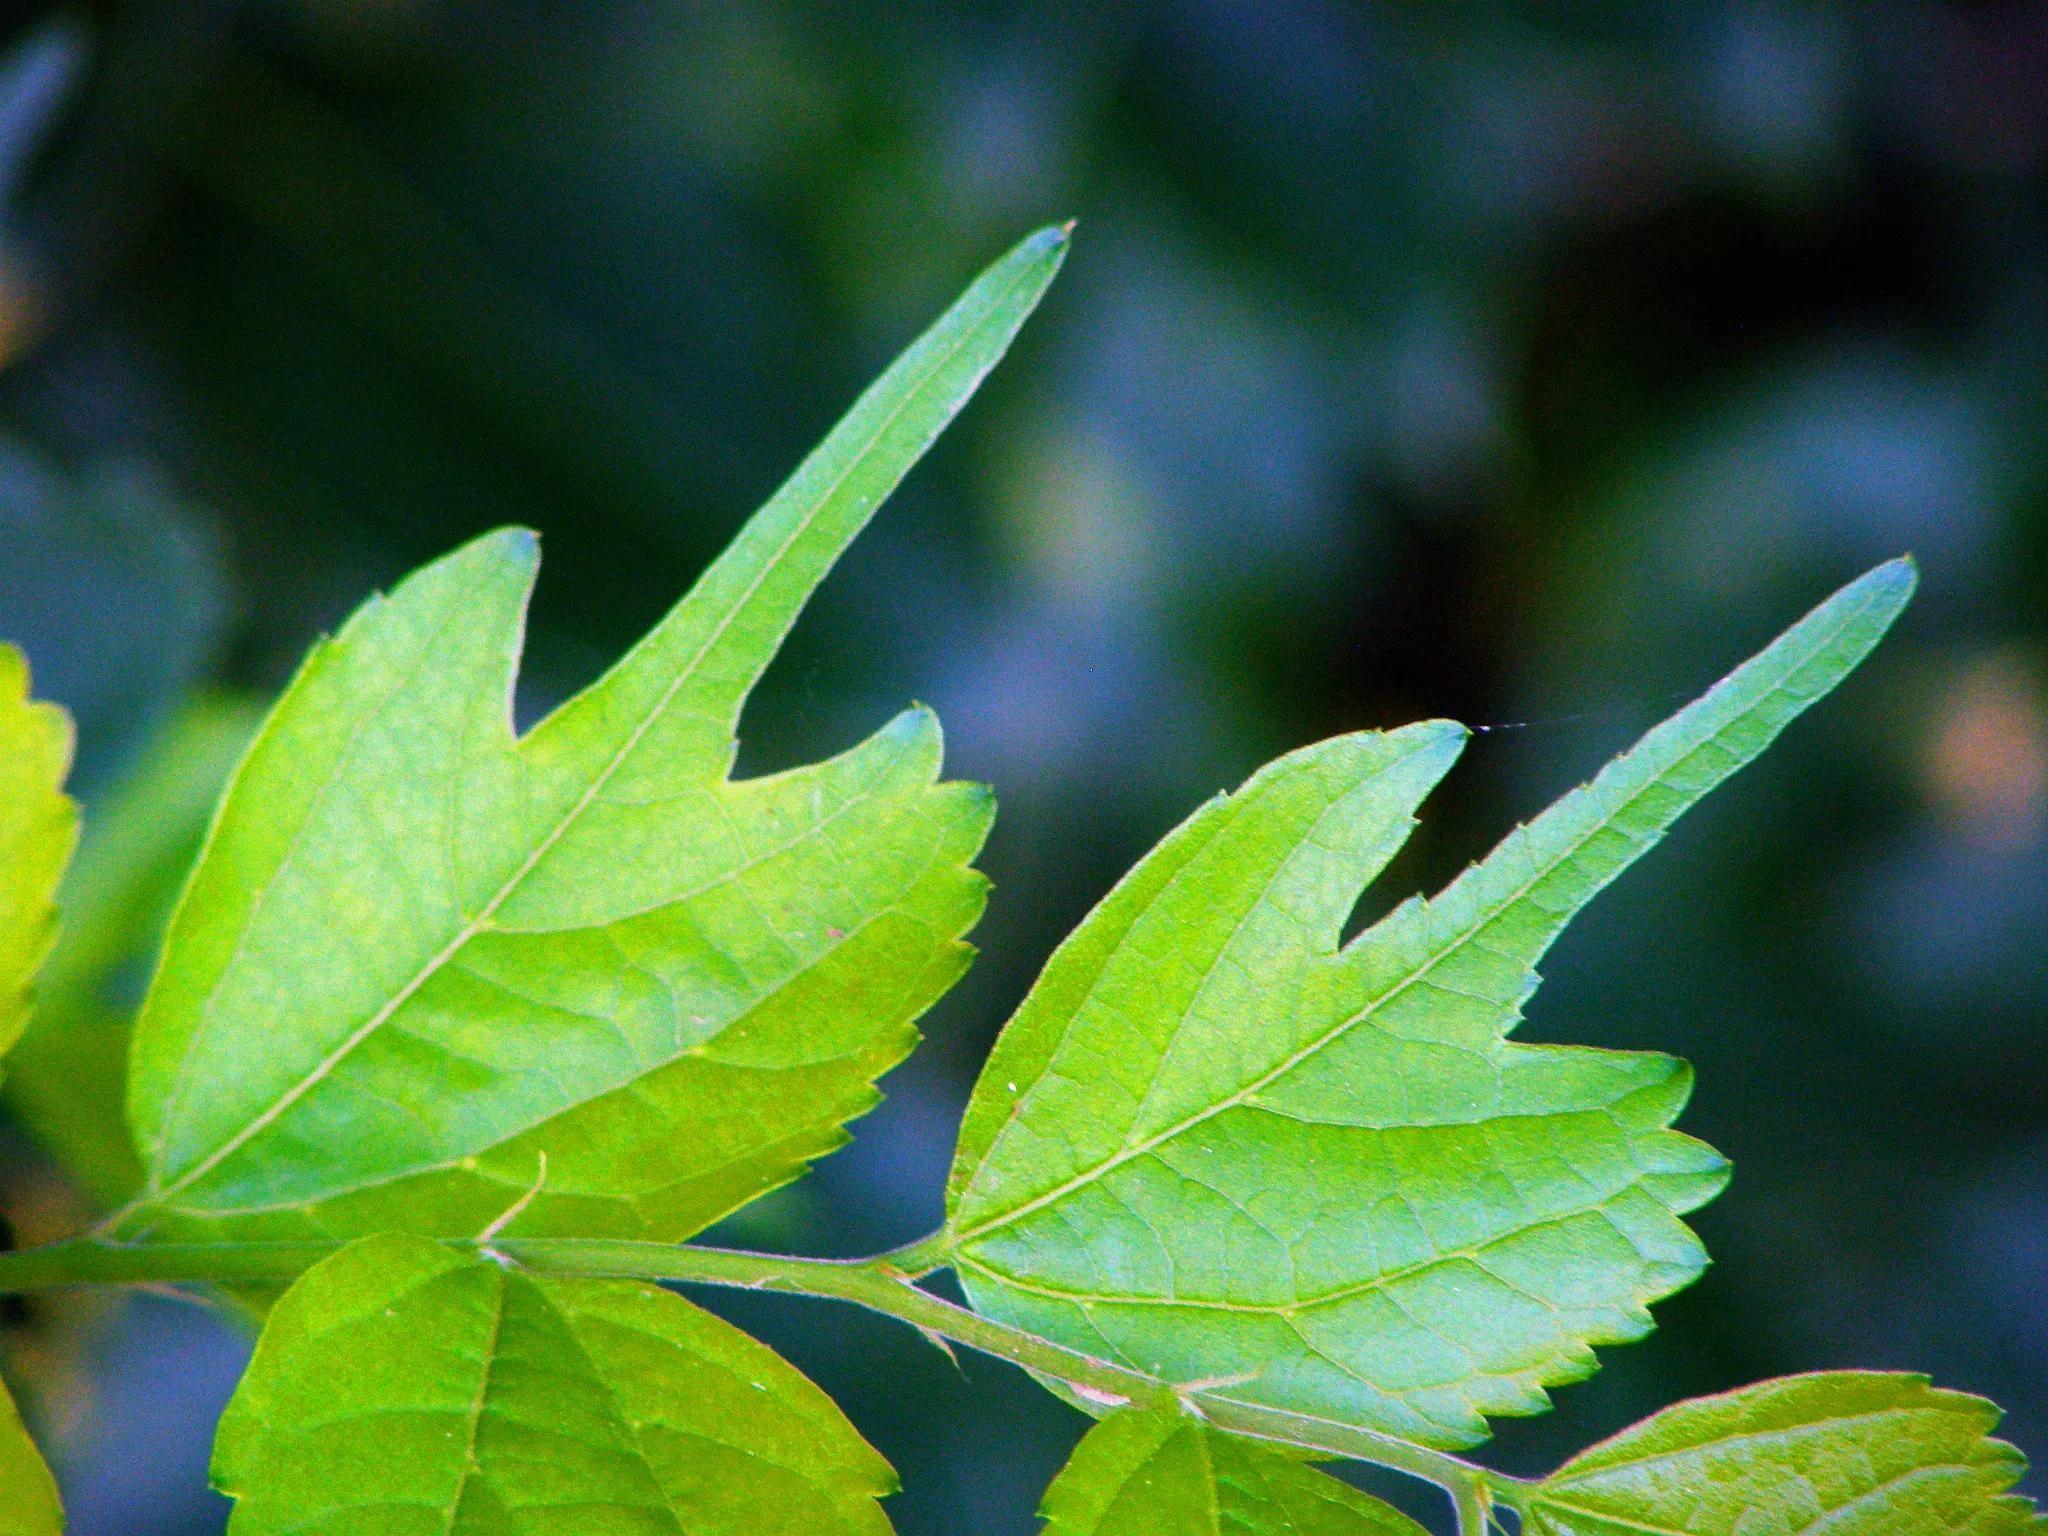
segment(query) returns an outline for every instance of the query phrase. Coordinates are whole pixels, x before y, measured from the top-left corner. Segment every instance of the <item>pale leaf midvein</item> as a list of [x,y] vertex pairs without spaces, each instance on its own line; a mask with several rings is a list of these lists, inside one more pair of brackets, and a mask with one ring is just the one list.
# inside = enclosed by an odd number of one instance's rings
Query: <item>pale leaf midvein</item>
[[[715,647],[747,612],[747,608],[790,551],[813,529],[824,510],[933,379],[951,365],[990,322],[1001,318],[1001,306],[991,306],[990,313],[968,326],[892,408],[832,482],[818,493],[811,507],[763,563],[725,613],[583,793],[478,913],[390,1000],[347,1037],[309,1073],[215,1151],[171,1183],[151,1190],[151,1203],[160,1203],[197,1181],[267,1127],[321,1081],[408,1000],[478,932],[570,830],[624,764]],[[1021,276],[1012,288],[1024,286]]]
[[1876,604],[1874,595],[1813,644],[1807,655],[1719,727],[1600,816],[1588,829],[1538,865],[1523,884],[1488,905],[1485,917],[1468,920],[1460,934],[1385,989],[1358,1012],[1345,1017],[1248,1084],[1139,1143],[1129,1145],[1042,1194],[952,1236],[955,1251],[991,1231],[1005,1227],[1099,1179],[1109,1171],[1237,1105],[1381,1011],[1497,923],[1508,917],[1537,884],[1566,867],[1593,839],[1616,827],[1615,823],[1691,759],[1720,744],[1720,738],[1752,720],[1768,699],[1790,690],[1791,682]]

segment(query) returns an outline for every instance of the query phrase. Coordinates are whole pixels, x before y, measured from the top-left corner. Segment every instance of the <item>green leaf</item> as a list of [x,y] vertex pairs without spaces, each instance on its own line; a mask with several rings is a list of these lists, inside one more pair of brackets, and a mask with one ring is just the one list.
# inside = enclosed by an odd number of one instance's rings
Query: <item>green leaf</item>
[[894,1474],[823,1393],[763,1345],[677,1296],[640,1282],[539,1278],[414,1237],[386,1234],[360,1240],[306,1272],[276,1305],[244,1379],[221,1422],[214,1455],[214,1483],[237,1501],[230,1536],[413,1536],[557,1531],[828,1536],[889,1531],[875,1499],[895,1489]]
[[19,1039],[29,1016],[30,986],[56,935],[55,894],[76,840],[76,808],[60,789],[70,764],[72,736],[68,718],[57,706],[30,700],[28,669],[19,651],[0,644],[0,1056]]
[[[60,790],[72,756],[69,718],[55,706],[30,700],[28,669],[18,650],[0,643],[0,1055],[13,1046],[29,1017],[30,985],[54,940],[56,928],[55,894],[76,839],[77,811]],[[56,1536],[62,1526],[57,1490],[44,1461],[28,1435],[4,1385],[0,1383],[0,1536]]]
[[1447,1448],[1483,1439],[1486,1414],[1540,1411],[1546,1387],[1593,1370],[1592,1345],[1635,1339],[1651,1327],[1646,1305],[1696,1278],[1705,1254],[1678,1217],[1719,1192],[1726,1164],[1708,1147],[1667,1129],[1690,1091],[1685,1065],[1661,1055],[1509,1043],[1538,960],[1575,911],[1867,654],[1913,590],[1911,566],[1895,561],[1852,584],[1429,901],[1411,899],[1341,950],[1340,929],[1358,894],[1406,838],[1415,807],[1461,749],[1462,728],[1441,722],[1341,738],[1282,758],[1170,834],[1060,949],[992,1054],[966,1116],[949,1190],[950,1255],[976,1307],[1031,1331],[1178,1382],[1234,1377],[1230,1398],[1346,1421]]
[[0,1382],[0,1536],[60,1536],[63,1526],[58,1490],[48,1468],[23,1425],[5,1384]]
[[1046,1536],[1302,1536],[1426,1536],[1421,1527],[1395,1509],[1271,1446],[1214,1431],[1196,1416],[1167,1409],[1115,1413],[1091,1429],[1047,1492],[1040,1511]]
[[678,1239],[797,1175],[877,1099],[872,1083],[915,1043],[911,1021],[960,975],[986,883],[969,868],[992,814],[984,788],[939,782],[940,733],[928,712],[909,711],[857,749],[818,766],[735,783],[729,777],[741,704],[827,569],[1002,354],[1063,260],[1065,233],[1048,229],[999,260],[869,391],[663,622],[605,677],[521,739],[508,710],[536,544],[519,531],[491,534],[419,572],[315,650],[250,749],[173,922],[162,967],[138,1022],[128,1102],[149,1181],[124,1230],[241,1237],[476,1232],[532,1190],[518,1233]]
[[2048,1528],[2025,1499],[2005,1494],[2025,1470],[2025,1460],[2011,1446],[1988,1437],[2001,1413],[1981,1397],[1932,1388],[1921,1375],[1839,1372],[1790,1377],[1675,1405],[1574,1458],[1541,1484],[1528,1510],[1531,1536],[1642,1536],[1646,1533],[1727,1536],[2011,1536]]
[[136,994],[126,994],[127,974],[144,951],[154,948],[202,840],[223,785],[261,718],[251,702],[223,697],[203,697],[189,702],[168,724],[113,793],[93,801],[79,847],[60,892],[65,923],[39,978],[36,1012],[9,1059],[4,1098],[9,1109],[103,1210],[118,1204],[139,1189],[142,1173],[121,1107]]

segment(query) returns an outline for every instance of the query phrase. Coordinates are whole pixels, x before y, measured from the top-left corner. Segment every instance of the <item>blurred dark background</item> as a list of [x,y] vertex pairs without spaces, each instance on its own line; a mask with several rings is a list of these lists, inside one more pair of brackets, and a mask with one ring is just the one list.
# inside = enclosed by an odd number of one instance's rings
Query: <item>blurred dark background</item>
[[[848,1150],[718,1235],[835,1254],[904,1241],[934,1227],[956,1114],[995,1031],[1059,936],[1192,803],[1291,746],[1342,730],[1452,714],[1482,732],[1371,908],[1447,875],[1852,574],[1910,547],[1926,573],[1921,599],[1864,671],[1587,914],[1551,957],[1529,1035],[1682,1052],[1700,1069],[1687,1126],[1735,1159],[1733,1189],[1697,1220],[1718,1265],[1549,1417],[1505,1424],[1489,1457],[1531,1471],[1671,1399],[1802,1367],[1909,1366],[2006,1403],[2012,1438],[2048,1458],[2048,195],[2048,5],[1707,0],[1516,7],[1181,0],[1113,5],[142,0],[10,11],[0,113],[0,627],[81,723],[80,793],[103,827],[73,905],[94,923],[49,986],[85,1043],[16,1068],[4,1200],[24,1241],[62,1228],[121,1175],[111,1125],[120,1017],[159,909],[250,706],[367,592],[485,526],[520,521],[546,535],[524,698],[537,711],[589,677],[659,614],[875,371],[1010,240],[1048,218],[1081,219],[1068,269],[1015,352],[822,593],[748,717],[748,769],[836,751],[913,696],[940,708],[954,772],[999,789],[982,957]],[[4,1358],[62,1462],[78,1536],[215,1532],[226,1507],[203,1490],[207,1436],[245,1348],[234,1326],[186,1303],[16,1302]],[[905,1536],[1022,1532],[1082,1421],[1001,1364],[947,1361],[905,1329],[818,1303],[713,1299],[817,1376],[905,1476],[891,1511]]]

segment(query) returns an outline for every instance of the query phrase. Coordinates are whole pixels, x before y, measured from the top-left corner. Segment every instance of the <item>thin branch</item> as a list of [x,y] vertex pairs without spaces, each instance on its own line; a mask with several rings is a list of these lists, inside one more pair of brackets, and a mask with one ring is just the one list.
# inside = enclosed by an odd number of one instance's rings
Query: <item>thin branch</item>
[[1490,1492],[1484,1482],[1475,1480],[1449,1489],[1456,1514],[1456,1530],[1459,1536],[1489,1536],[1492,1529]]
[[[1222,1395],[1235,1380],[1177,1383],[1062,1345],[945,1300],[913,1282],[946,1262],[941,1235],[872,1258],[849,1260],[815,1259],[695,1246],[591,1239],[514,1239],[450,1243],[539,1273],[609,1276],[765,1290],[850,1302],[911,1325],[928,1336],[946,1339],[1069,1384],[1091,1401],[1149,1406],[1191,1402],[1218,1429],[1376,1464],[1432,1483],[1450,1493],[1460,1512],[1460,1536],[1486,1536],[1485,1516],[1495,1499],[1519,1509],[1520,1480],[1369,1428],[1278,1409]],[[117,1243],[90,1237],[0,1255],[0,1293],[89,1284],[170,1284],[289,1281],[346,1245],[339,1242]]]

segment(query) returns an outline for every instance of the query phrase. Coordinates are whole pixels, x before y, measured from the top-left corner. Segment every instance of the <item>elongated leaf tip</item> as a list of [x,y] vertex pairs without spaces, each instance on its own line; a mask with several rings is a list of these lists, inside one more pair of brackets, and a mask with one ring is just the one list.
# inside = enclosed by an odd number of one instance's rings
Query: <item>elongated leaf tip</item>
[[1035,254],[1041,254],[1061,251],[1069,244],[1076,220],[1069,220],[1061,224],[1045,226],[1026,237],[1023,246]]
[[539,538],[533,530],[519,525],[506,525],[477,534],[433,561],[407,574],[390,588],[392,594],[402,591],[428,573],[458,567],[474,571],[504,564],[529,572],[537,568],[539,559]]
[[1462,755],[1472,735],[1471,729],[1459,722],[1447,719],[1432,719],[1408,727],[1404,733],[1419,738],[1416,767],[1425,774],[1432,785],[1446,774]]
[[886,723],[878,734],[884,739],[900,744],[928,736],[943,741],[943,728],[936,711],[931,707],[919,701],[913,701],[910,705],[901,710]]
[[1911,555],[1903,555],[1875,567],[1842,588],[1821,606],[1843,608],[1856,603],[1867,604],[1870,612],[1878,619],[1878,628],[1869,641],[1873,646],[1911,599],[1918,585],[1918,568]]
[[538,532],[522,525],[505,525],[480,535],[475,542],[490,545],[524,557],[531,557],[538,549],[540,538]]
[[1441,777],[1462,754],[1472,734],[1471,728],[1454,720],[1440,718],[1417,722],[1400,728],[1388,734],[1407,742],[1413,741],[1416,766],[1436,778]]
[[1894,612],[1902,608],[1917,588],[1919,576],[1917,564],[1910,554],[1905,554],[1876,566],[1841,589],[1841,597],[1855,594],[1877,596],[1884,606]]

